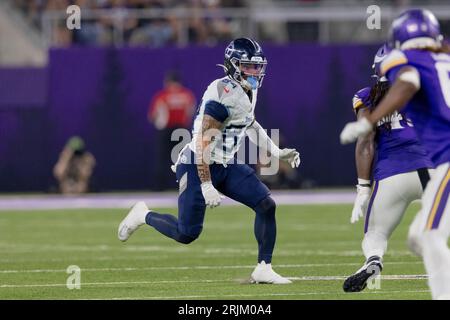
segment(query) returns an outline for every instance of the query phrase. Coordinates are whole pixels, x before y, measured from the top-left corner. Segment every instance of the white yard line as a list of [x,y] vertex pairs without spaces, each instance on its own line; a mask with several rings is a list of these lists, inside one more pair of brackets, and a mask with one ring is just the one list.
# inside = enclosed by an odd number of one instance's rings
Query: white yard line
[[[251,269],[255,267],[255,265],[238,265],[216,266],[208,266],[205,265],[201,266],[167,266],[145,267],[131,267],[109,268],[81,268],[81,272],[114,272],[141,271],[164,270],[212,270],[235,269]],[[351,266],[360,266],[360,263],[336,263],[332,264],[328,263],[318,263],[314,264],[278,264],[273,267],[278,268],[303,268],[328,267]],[[11,270],[0,270],[0,274],[27,273],[66,273],[66,269],[21,269],[23,270],[13,269]],[[388,262],[386,265],[422,264],[421,260],[412,262]]]
[[[338,292],[302,292],[294,293],[266,293],[244,294],[237,294],[215,295],[195,295],[173,296],[160,296],[138,297],[119,297],[99,299],[86,299],[89,300],[142,300],[146,299],[151,300],[160,300],[167,299],[165,300],[188,299],[215,298],[230,298],[237,297],[235,298],[258,297],[266,297],[289,296],[304,296],[327,295],[345,295],[348,293]],[[387,294],[410,293],[430,293],[430,290],[415,290],[393,291],[368,290],[358,293],[354,293],[359,295],[378,294]]]
[[[147,193],[101,194],[90,194],[78,196],[48,195],[5,195],[0,197],[0,211],[21,210],[37,210],[70,209],[94,208],[105,209],[116,208],[129,209],[132,205],[138,201],[145,201],[150,208],[156,208],[177,207],[177,193],[173,192],[155,193],[149,192]],[[349,204],[353,203],[355,195],[354,191],[350,189],[343,189],[341,190],[319,190],[309,191],[305,190],[287,191],[280,191],[276,190],[272,192],[272,196],[277,203],[287,205],[312,204]],[[236,205],[240,204],[228,198],[225,198],[221,205],[225,206]]]
[[[96,253],[113,252],[119,252],[124,251],[128,254],[133,253],[151,252],[175,254],[182,252],[189,252],[190,256],[203,255],[219,255],[225,257],[241,255],[255,255],[256,249],[250,247],[246,248],[214,247],[200,247],[192,248],[185,246],[175,246],[141,245],[116,246],[104,244],[96,245],[56,245],[10,244],[0,243],[0,254],[7,254],[12,252],[25,254],[28,253],[32,254],[40,252],[92,252]],[[326,250],[282,249],[276,251],[277,256],[285,256],[283,257],[303,255],[306,256],[330,256],[349,257],[362,256],[361,250],[346,250],[342,251]],[[397,257],[404,256],[414,256],[409,250],[398,250],[396,251],[390,251],[390,254]],[[0,258],[0,263],[4,260]]]
[[[228,279],[213,280],[203,279],[205,280],[199,279],[201,280],[170,280],[148,281],[129,281],[107,282],[103,282],[81,283],[81,286],[99,287],[104,286],[129,285],[136,284],[159,284],[182,283],[212,283],[227,282],[231,282],[234,280]],[[41,287],[66,287],[67,285],[66,283],[60,284],[57,283],[53,284],[6,284],[0,285],[0,288],[20,288]]]
[[[344,280],[349,276],[306,276],[304,277],[290,277],[289,279],[296,281],[331,281]],[[428,275],[382,275],[380,280],[413,280],[428,279]]]
[[[157,284],[170,284],[193,283],[219,283],[228,282],[232,283],[237,281],[237,279],[201,279],[197,280],[167,280],[145,281],[128,281],[106,282],[101,282],[81,283],[81,286],[97,287],[108,286],[150,284],[148,285]],[[311,276],[307,277],[287,277],[295,281],[337,281],[345,279],[347,276]],[[42,287],[66,287],[67,283],[52,283],[48,284],[4,284],[0,285],[0,288],[19,288]],[[381,277],[382,280],[414,280],[427,279],[427,275],[390,275]]]
[[[275,254],[279,257],[317,256],[344,257],[363,257],[360,251],[345,251],[341,252],[329,251],[307,251],[309,250],[301,251],[294,251],[280,250]],[[78,259],[71,258],[63,259],[41,259],[43,260],[35,259],[28,259],[24,261],[36,262],[40,261],[44,262],[65,261],[96,261],[119,260],[145,260],[149,261],[172,257],[177,253],[170,251],[173,254],[170,256],[166,254],[156,257],[127,257],[122,259],[118,258],[105,258],[85,257]],[[248,251],[224,252],[225,253],[215,252],[196,251],[192,250],[189,254],[190,257],[202,257],[210,256],[231,257],[255,255],[257,251],[248,249]],[[55,252],[55,251],[72,253],[80,251],[87,252],[96,252],[96,250],[22,250],[14,252],[16,253],[27,254],[25,253],[34,254],[41,252]],[[403,253],[396,254],[397,257],[413,257],[412,253],[407,252]],[[25,260],[5,259],[0,259],[0,262],[16,262],[23,261]],[[12,251],[0,250],[0,254],[8,254]],[[153,252],[153,250],[147,252]]]

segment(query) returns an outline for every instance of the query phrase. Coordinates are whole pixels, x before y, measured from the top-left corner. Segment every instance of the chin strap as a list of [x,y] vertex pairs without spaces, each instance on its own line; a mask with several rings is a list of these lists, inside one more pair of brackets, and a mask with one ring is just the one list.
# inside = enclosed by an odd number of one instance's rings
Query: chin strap
[[242,79],[240,83],[240,84],[244,89],[250,91],[248,90],[252,90],[252,86],[250,82],[244,79]]
[[228,73],[228,70],[225,65],[221,64],[216,64],[216,66],[221,67],[222,67],[225,73]]
[[244,87],[244,84],[248,90],[253,90],[257,89],[258,85],[258,80],[254,77],[250,76],[246,78],[248,79],[243,79],[241,82],[241,83]]
[[[243,79],[239,82],[242,87],[247,90],[255,90],[258,86],[258,80],[255,78],[250,76],[246,79],[242,78]],[[216,66],[221,67],[222,67],[225,73],[228,74],[228,70],[226,66],[222,64],[216,64]],[[237,81],[234,79],[233,79],[233,80]]]

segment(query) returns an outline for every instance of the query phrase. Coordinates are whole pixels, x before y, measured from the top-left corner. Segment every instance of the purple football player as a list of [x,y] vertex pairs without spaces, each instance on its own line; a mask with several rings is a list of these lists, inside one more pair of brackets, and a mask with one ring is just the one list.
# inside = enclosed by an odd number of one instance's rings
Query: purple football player
[[409,231],[408,242],[411,250],[422,257],[427,271],[433,299],[450,299],[450,251],[447,244],[450,233],[450,204],[449,200],[450,190],[450,51],[442,44],[443,38],[440,32],[439,22],[429,10],[412,9],[405,12],[393,21],[390,33],[390,44],[394,49],[383,62],[381,66],[381,72],[393,84],[385,97],[371,113],[356,122],[347,124],[341,134],[341,143],[349,143],[354,141],[360,136],[364,136],[371,132],[373,125],[396,110],[402,110],[410,117],[420,140],[436,168],[422,196],[422,207],[411,226]]
[[[365,215],[366,217],[362,247],[366,260],[363,266],[344,281],[343,289],[347,292],[359,292],[365,288],[368,280],[374,272],[379,273],[383,267],[382,259],[387,249],[388,240],[394,230],[400,222],[407,208],[412,201],[420,199],[429,179],[428,168],[432,167],[431,161],[427,158],[426,153],[420,144],[411,122],[402,112],[394,112],[380,120],[372,132],[366,136],[358,138],[355,150],[355,156],[358,179],[357,192],[351,218],[351,224],[356,222]],[[373,67],[375,73],[376,83],[371,87],[364,88],[357,92],[353,99],[353,107],[358,119],[368,116],[381,100],[389,89],[389,80],[380,74],[380,66],[389,53],[388,47],[384,44],[375,55]]]

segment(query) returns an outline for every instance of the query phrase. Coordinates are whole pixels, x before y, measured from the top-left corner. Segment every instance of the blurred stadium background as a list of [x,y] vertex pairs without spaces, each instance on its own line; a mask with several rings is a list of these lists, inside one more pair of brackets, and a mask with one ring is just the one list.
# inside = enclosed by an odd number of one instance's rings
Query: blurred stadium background
[[[355,183],[353,148],[339,146],[338,133],[344,123],[352,118],[351,99],[354,92],[370,83],[370,68],[375,50],[386,38],[389,23],[396,14],[408,6],[428,7],[441,19],[445,34],[450,30],[450,6],[443,1],[377,1],[382,10],[382,29],[369,31],[366,24],[368,1],[193,0],[188,1],[172,0],[5,0],[0,2],[0,173],[0,192],[51,192],[57,189],[52,170],[65,143],[72,136],[80,136],[96,160],[91,182],[91,191],[140,190],[158,190],[177,187],[167,162],[162,165],[157,153],[157,131],[147,118],[149,103],[156,92],[162,88],[165,73],[172,71],[177,72],[184,85],[193,92],[198,103],[208,83],[223,74],[217,63],[222,63],[224,47],[233,38],[241,36],[254,37],[262,43],[269,61],[267,76],[259,96],[256,115],[265,128],[281,128],[282,144],[296,147],[302,154],[302,167],[285,182],[273,181],[272,187],[304,188],[348,186]],[[72,4],[81,6],[81,30],[67,30],[67,7]]]

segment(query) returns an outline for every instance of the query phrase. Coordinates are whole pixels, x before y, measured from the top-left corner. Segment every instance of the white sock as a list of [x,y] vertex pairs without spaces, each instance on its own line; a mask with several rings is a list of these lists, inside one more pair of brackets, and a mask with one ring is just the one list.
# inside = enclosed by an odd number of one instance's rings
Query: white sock
[[151,211],[143,211],[139,213],[139,221],[141,224],[145,224],[146,222],[146,218],[147,214]]
[[363,252],[366,258],[367,259],[373,256],[378,256],[382,258],[387,248],[387,240],[386,236],[380,233],[374,232],[369,230],[365,235],[363,240],[362,245]]

